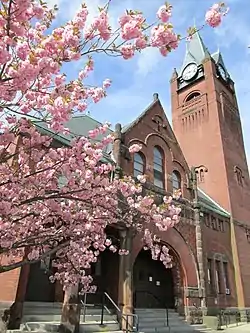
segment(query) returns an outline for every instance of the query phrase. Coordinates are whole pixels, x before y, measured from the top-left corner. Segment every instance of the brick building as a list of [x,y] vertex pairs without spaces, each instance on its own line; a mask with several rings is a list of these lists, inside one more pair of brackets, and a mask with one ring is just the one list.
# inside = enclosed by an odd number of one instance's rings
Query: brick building
[[[158,233],[159,239],[170,248],[174,264],[172,269],[165,269],[160,261],[153,261],[144,249],[139,237],[130,230],[110,229],[106,232],[130,250],[130,255],[123,257],[104,252],[93,270],[99,290],[105,289],[116,303],[126,312],[133,312],[133,308],[148,307],[165,307],[174,308],[188,316],[194,305],[202,307],[208,313],[220,308],[250,308],[250,262],[248,258],[248,251],[250,235],[250,189],[249,176],[243,141],[240,117],[233,82],[226,68],[220,53],[210,54],[204,45],[200,36],[197,32],[189,43],[181,70],[174,70],[170,84],[171,88],[173,128],[171,127],[157,94],[153,94],[153,101],[137,119],[127,126],[116,125],[114,146],[105,152],[105,158],[114,160],[123,173],[136,176],[145,172],[149,178],[144,188],[154,192],[157,200],[174,189],[181,188],[183,195],[181,202],[182,208],[182,217],[180,223],[169,231]],[[63,294],[60,285],[49,283],[46,273],[40,264],[34,265],[0,275],[0,302],[10,304],[14,302],[21,304],[26,301],[47,302],[62,302]],[[73,118],[68,126],[74,134],[85,135],[88,130],[97,126],[99,122],[87,116]],[[70,138],[64,135],[54,135],[54,145],[70,144]],[[128,146],[138,142],[144,148],[133,156],[129,155]],[[38,124],[40,130],[47,134],[46,128]],[[97,295],[92,297],[93,303],[97,299]]]

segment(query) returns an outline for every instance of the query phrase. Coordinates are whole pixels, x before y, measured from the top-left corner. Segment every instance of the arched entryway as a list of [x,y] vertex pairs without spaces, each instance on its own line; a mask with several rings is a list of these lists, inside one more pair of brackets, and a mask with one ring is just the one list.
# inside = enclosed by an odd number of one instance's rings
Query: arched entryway
[[[152,260],[151,250],[141,250],[136,258],[133,269],[133,290],[134,288],[133,298],[134,308],[166,308],[172,309],[176,308],[177,290],[177,278],[178,272],[175,262],[172,268],[166,268],[160,260]],[[174,253],[170,251],[170,255],[175,259]]]
[[54,302],[55,298],[55,284],[50,281],[49,276],[51,275],[51,271],[48,270],[51,269],[50,260],[48,259],[47,263],[40,262],[30,265],[29,273],[26,292],[25,297],[25,301],[48,302]]
[[118,292],[119,270],[119,257],[118,253],[114,253],[107,249],[99,255],[97,263],[93,264],[90,273],[93,278],[93,283],[96,287],[96,292],[91,294],[87,294],[87,298],[88,303],[95,304],[101,304],[102,302],[103,292],[106,292],[117,304],[118,300]]

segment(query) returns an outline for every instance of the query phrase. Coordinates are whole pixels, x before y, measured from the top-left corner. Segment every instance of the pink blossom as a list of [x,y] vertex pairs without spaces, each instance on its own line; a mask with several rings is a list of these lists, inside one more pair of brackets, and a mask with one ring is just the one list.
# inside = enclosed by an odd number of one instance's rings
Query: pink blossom
[[120,50],[122,55],[125,60],[132,58],[134,55],[134,50],[135,52],[134,46],[130,44],[125,44],[127,45],[123,45],[121,48],[121,50]]
[[157,15],[160,20],[165,23],[168,21],[172,14],[171,12],[172,6],[168,4],[164,4],[166,5],[161,6],[157,12]]
[[140,49],[141,50],[147,47],[147,41],[145,37],[139,37],[138,39],[137,37],[135,44],[136,48]]
[[110,87],[111,83],[111,80],[109,79],[105,79],[107,80],[104,80],[103,84],[103,88],[106,89],[109,87]]
[[144,175],[138,175],[137,178],[141,183],[145,183],[146,181],[146,176]]
[[134,144],[129,147],[129,152],[133,154],[134,153],[138,152],[142,149],[142,145],[138,144]]
[[223,15],[224,16],[228,13],[229,9],[229,8],[225,6],[225,4],[221,2],[222,3],[215,4],[208,10],[205,16],[205,20],[207,24],[214,28],[215,27],[219,26],[221,23]]
[[113,242],[109,239],[106,239],[105,244],[106,246],[110,246],[112,243]]
[[65,81],[65,75],[57,75],[55,78],[55,82],[56,86],[58,86],[62,85]]

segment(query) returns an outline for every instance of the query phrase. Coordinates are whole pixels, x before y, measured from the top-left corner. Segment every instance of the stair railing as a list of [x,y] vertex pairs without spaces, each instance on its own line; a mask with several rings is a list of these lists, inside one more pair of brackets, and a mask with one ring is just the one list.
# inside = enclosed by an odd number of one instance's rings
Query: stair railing
[[166,309],[166,324],[168,328],[169,326],[169,311],[168,304],[164,302],[155,295],[150,292],[146,290],[141,290],[139,291],[135,291],[134,295],[135,297],[135,301],[136,303],[136,299],[137,293],[142,293],[146,294],[152,298],[158,303],[159,307],[164,307],[162,308]]
[[[120,326],[121,330],[123,325],[123,320],[125,323],[125,329],[126,333],[131,332],[138,332],[139,324],[139,320],[138,315],[131,313],[123,313],[119,307],[107,292],[103,292],[102,295],[101,313],[100,326],[104,326],[105,325],[104,320],[104,310],[105,310],[110,314],[112,313],[111,312],[106,305],[106,300],[107,300],[111,303],[115,310],[117,318],[117,320]],[[87,304],[87,293],[85,293],[83,299],[81,303],[83,307],[83,317],[85,322],[86,315],[86,311],[88,306],[95,306],[93,305]]]

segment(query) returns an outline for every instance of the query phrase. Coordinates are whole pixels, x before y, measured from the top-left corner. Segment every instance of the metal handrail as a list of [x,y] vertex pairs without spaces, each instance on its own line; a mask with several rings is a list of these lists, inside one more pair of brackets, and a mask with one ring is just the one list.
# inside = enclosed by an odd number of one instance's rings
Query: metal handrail
[[[223,325],[224,326],[228,327],[229,325],[234,323],[237,327],[239,324],[240,321],[241,323],[241,316],[240,311],[236,310],[227,310],[223,309],[225,310],[220,310],[217,316],[218,318],[218,329],[222,329]],[[231,323],[231,319],[234,318],[235,320],[234,319]],[[246,312],[246,316],[248,317],[248,315]],[[248,318],[247,319],[248,321]]]
[[[106,297],[114,307],[116,310],[117,320],[121,327],[122,325],[122,320],[125,320],[126,326],[126,332],[138,332],[139,323],[138,320],[138,315],[130,313],[122,313],[121,309],[119,307],[107,292],[103,292],[102,297],[101,312],[101,316],[100,325],[104,325],[104,308],[110,315],[111,313],[104,303]],[[83,305],[83,319],[85,322],[86,314],[86,310],[88,306],[93,306],[87,304],[87,292],[85,292],[84,295],[84,300],[85,301],[81,300],[81,304]],[[129,322],[129,318],[132,318],[132,328],[131,330],[131,326]],[[135,320],[136,324],[134,326],[134,322]]]
[[150,292],[146,290],[135,291],[135,295],[136,297],[136,293],[145,293],[149,295],[157,301],[159,305],[164,307],[166,310],[166,324],[168,328],[169,326],[169,309],[166,303],[163,303],[162,300],[160,300],[157,296]]

